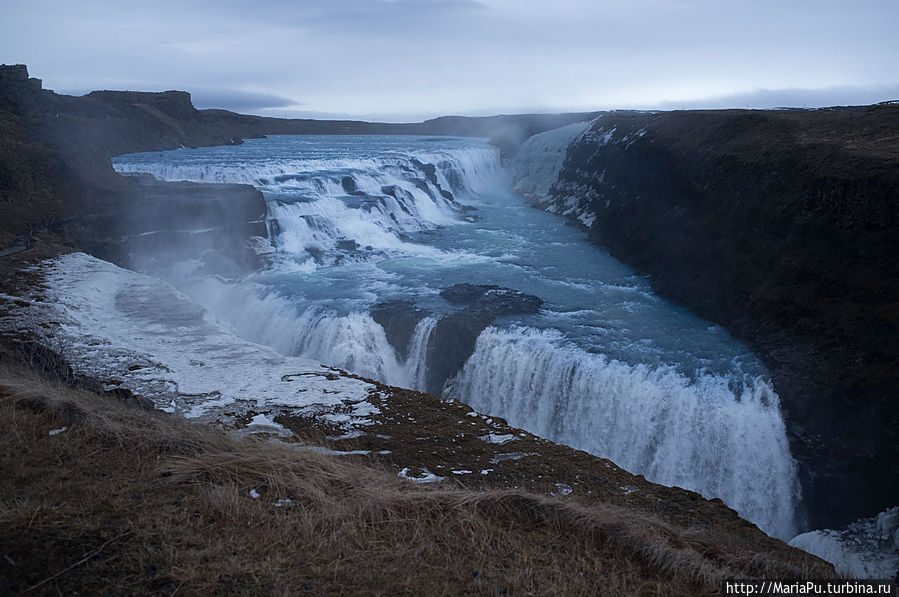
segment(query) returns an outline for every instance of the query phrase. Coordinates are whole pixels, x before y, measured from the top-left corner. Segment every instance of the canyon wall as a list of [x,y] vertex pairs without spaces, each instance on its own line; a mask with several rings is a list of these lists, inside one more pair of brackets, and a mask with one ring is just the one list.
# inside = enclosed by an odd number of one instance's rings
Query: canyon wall
[[[541,207],[570,216],[588,229],[590,238],[623,261],[647,273],[660,294],[689,307],[749,343],[769,367],[786,413],[794,455],[800,464],[810,526],[835,526],[891,506],[899,493],[899,419],[896,406],[899,378],[899,105],[811,110],[748,111],[618,112],[599,117],[562,150],[558,169],[544,188],[517,172],[523,187]],[[546,152],[546,139],[532,138],[522,151],[519,168],[529,153]]]

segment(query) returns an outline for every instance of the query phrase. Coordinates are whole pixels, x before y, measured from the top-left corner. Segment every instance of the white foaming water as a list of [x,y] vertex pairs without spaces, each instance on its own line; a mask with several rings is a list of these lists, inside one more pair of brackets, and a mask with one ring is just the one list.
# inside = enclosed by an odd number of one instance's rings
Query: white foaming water
[[398,359],[396,353],[387,340],[384,330],[366,313],[353,312],[345,316],[336,316],[333,312],[321,311],[313,307],[305,311],[300,315],[298,327],[303,329],[304,333],[296,339],[291,353],[303,356],[311,356],[344,369],[394,385],[401,385],[407,382],[404,369]]
[[296,137],[276,137],[264,140],[251,140],[229,152],[216,148],[126,155],[116,158],[113,164],[119,173],[148,173],[161,180],[253,184],[264,192],[268,205],[268,218],[278,252],[273,264],[288,271],[307,271],[319,265],[363,261],[385,254],[433,254],[435,249],[408,241],[408,235],[456,223],[463,211],[454,194],[478,192],[496,183],[500,166],[498,149],[483,145],[425,143],[417,139],[406,142],[419,145],[414,151],[401,151],[396,142],[374,140],[361,156],[358,144],[342,147],[335,137],[321,137],[330,150],[322,151],[317,146],[296,148]]
[[232,284],[215,277],[185,277],[181,275],[177,282],[186,294],[203,305],[219,319],[229,323],[233,332],[240,337],[275,348],[282,354],[300,356],[393,385],[421,390],[425,389],[427,348],[439,318],[427,316],[418,322],[411,339],[408,356],[404,361],[389,343],[382,327],[366,312],[352,311],[345,315],[338,315],[334,310],[316,305],[300,307],[262,285],[250,283]]
[[425,317],[417,324],[410,341],[409,354],[405,364],[406,376],[410,383],[409,387],[422,391],[426,388],[427,360],[427,351],[438,321],[438,317]]
[[651,481],[695,490],[707,497],[719,497],[771,535],[789,539],[796,531],[794,505],[798,490],[795,471],[778,406],[778,398],[772,387],[762,380],[737,380],[745,387],[735,394],[732,379],[718,375],[701,375],[692,381],[668,367],[632,366],[568,345],[558,333],[519,328],[504,330],[489,328],[478,338],[475,351],[446,394],[462,398],[480,412],[502,413],[511,424],[571,446],[608,457],[632,473],[643,474]]
[[[724,331],[655,296],[648,282],[591,244],[582,233],[554,215],[526,207],[520,198],[499,190],[498,152],[476,140],[366,137],[310,137],[256,139],[239,146],[118,157],[117,170],[149,172],[163,179],[251,182],[265,193],[274,250],[269,268],[236,283],[196,274],[194,265],[178,266],[166,275],[173,284],[230,326],[241,337],[394,385],[423,389],[428,378],[427,355],[440,317],[458,309],[438,296],[441,289],[460,282],[495,284],[539,296],[545,301],[540,314],[501,319],[479,337],[475,352],[450,386],[450,395],[536,433],[608,458],[657,482],[687,487],[723,500],[770,533],[786,538],[795,534],[798,487],[776,395],[757,359]],[[517,168],[528,184],[520,190],[536,196],[548,189],[562,162],[567,142],[587,125],[582,123],[532,139],[519,155]],[[376,303],[399,299],[413,302],[425,313],[412,334],[408,354],[399,354],[367,311]]]
[[[499,162],[498,150],[487,146],[446,149],[439,151],[417,151],[412,155],[380,153],[377,157],[361,158],[318,157],[299,159],[278,153],[278,148],[271,146],[280,139],[275,136],[265,139],[267,152],[263,156],[249,155],[233,160],[222,161],[215,159],[223,154],[207,147],[201,160],[188,153],[190,149],[124,155],[114,158],[114,168],[121,173],[148,173],[161,180],[218,183],[247,184],[272,190],[285,189],[323,193],[329,188],[340,189],[342,176],[348,173],[367,173],[371,180],[379,181],[400,178],[420,168],[422,164],[434,166],[435,184],[447,190],[477,190],[493,184]],[[263,140],[248,140],[245,145],[255,150]],[[340,139],[335,136],[324,139]]]

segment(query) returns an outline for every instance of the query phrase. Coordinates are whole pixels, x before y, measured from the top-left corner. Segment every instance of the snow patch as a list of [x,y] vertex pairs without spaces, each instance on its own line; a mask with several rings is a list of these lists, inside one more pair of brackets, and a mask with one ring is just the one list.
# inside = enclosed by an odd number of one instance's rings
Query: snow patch
[[415,483],[430,483],[439,482],[445,478],[441,477],[431,472],[426,468],[422,468],[419,474],[415,475],[409,467],[403,469],[398,473],[398,477],[402,478]]
[[[39,302],[35,295],[16,298],[0,318],[0,330],[21,329],[30,325],[43,335],[42,343],[62,354],[78,376],[122,380],[118,386],[153,401],[158,408],[193,418],[212,420],[241,416],[254,411],[279,411],[313,417],[324,417],[346,428],[370,423],[370,417],[381,411],[367,400],[376,386],[341,374],[310,359],[283,356],[273,349],[242,340],[201,307],[163,281],[124,269],[82,253],[73,253],[42,262],[32,269],[44,279]],[[51,327],[32,326],[34,322],[54,322]],[[265,424],[274,429],[274,423],[266,418]]]
[[478,437],[483,441],[493,444],[502,445],[506,443],[515,439],[514,434],[495,434],[491,433],[486,435]]
[[518,460],[527,456],[537,455],[533,453],[513,452],[511,453],[503,453],[497,454],[489,461],[494,464],[504,461],[509,460]]
[[562,483],[555,483],[554,485],[558,491],[560,495],[569,495],[573,492],[573,488],[569,485]]
[[859,520],[840,530],[822,529],[801,534],[788,541],[790,545],[804,550],[833,564],[837,573],[857,579],[879,579],[894,578],[899,571],[899,506],[881,512],[878,516]]
[[269,418],[264,414],[258,414],[252,418],[250,422],[242,431],[252,434],[263,433],[269,433],[284,437],[288,437],[294,434],[282,425]]

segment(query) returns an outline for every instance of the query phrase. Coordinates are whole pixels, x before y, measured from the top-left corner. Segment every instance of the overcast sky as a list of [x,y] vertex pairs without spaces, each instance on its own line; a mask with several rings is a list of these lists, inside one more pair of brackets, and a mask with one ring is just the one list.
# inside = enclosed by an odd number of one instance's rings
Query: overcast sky
[[162,0],[126,2],[103,0],[6,0],[0,25],[0,62],[28,64],[30,73],[58,92],[78,94],[94,89],[189,90],[198,107],[219,107],[247,113],[281,116],[418,120],[444,114],[486,114],[534,111],[579,111],[615,108],[761,107],[863,104],[899,98],[899,0],[358,0]]

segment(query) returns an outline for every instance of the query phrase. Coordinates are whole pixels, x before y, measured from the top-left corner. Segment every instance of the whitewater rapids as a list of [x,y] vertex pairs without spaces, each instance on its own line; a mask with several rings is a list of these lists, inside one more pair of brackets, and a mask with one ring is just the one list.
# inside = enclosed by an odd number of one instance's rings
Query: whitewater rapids
[[[481,332],[463,368],[445,382],[444,394],[537,434],[611,459],[630,471],[662,484],[681,486],[724,501],[772,535],[790,539],[799,528],[799,487],[775,388],[759,360],[724,331],[655,296],[648,281],[588,242],[586,235],[557,216],[534,209],[508,190],[513,184],[532,197],[545,193],[564,156],[564,145],[586,128],[580,123],[530,141],[511,167],[515,179],[510,180],[495,148],[474,139],[364,136],[302,136],[249,140],[244,145],[120,156],[114,164],[118,172],[146,172],[161,179],[254,184],[266,197],[270,238],[259,243],[266,267],[242,280],[198,274],[191,258],[157,273],[227,324],[238,337],[274,347],[281,354],[308,358],[396,385],[424,389],[439,320],[457,309],[439,296],[439,290],[461,282],[498,285],[538,296],[545,302],[539,314],[501,317]],[[401,299],[422,311],[404,347],[392,345],[384,328],[369,313],[376,305]]]

